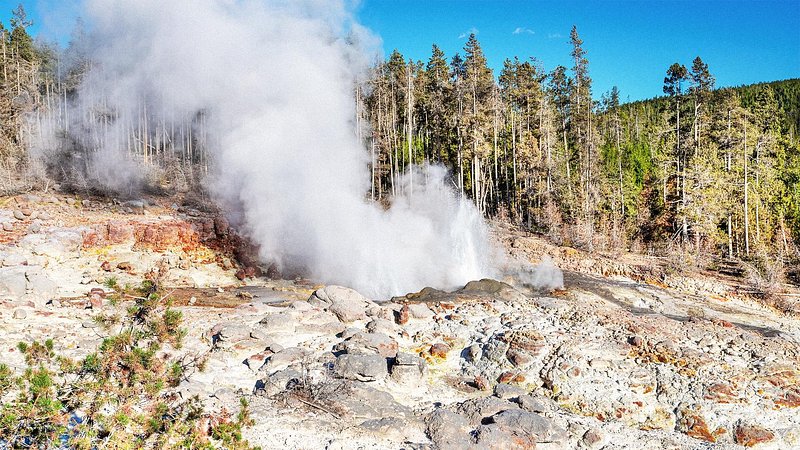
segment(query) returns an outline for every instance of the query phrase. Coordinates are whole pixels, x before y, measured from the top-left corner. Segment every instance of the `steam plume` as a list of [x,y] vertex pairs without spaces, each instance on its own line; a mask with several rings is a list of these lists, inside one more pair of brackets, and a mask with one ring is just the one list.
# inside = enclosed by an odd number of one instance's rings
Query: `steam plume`
[[[485,225],[475,209],[445,186],[445,171],[435,166],[415,169],[413,189],[402,189],[388,210],[364,200],[369,188],[368,160],[355,132],[354,82],[367,66],[369,49],[377,39],[355,22],[342,1],[139,0],[135,1],[87,0],[85,16],[92,35],[87,51],[94,65],[81,84],[64,121],[73,137],[95,148],[90,165],[95,180],[112,187],[122,188],[138,181],[142,161],[134,161],[122,150],[132,134],[179,151],[188,151],[166,132],[173,124],[190,123],[203,125],[194,130],[213,154],[211,187],[220,202],[241,220],[241,225],[260,246],[261,257],[285,270],[299,271],[323,282],[347,284],[369,295],[384,297],[409,292],[428,285],[447,289],[492,274]],[[133,125],[144,114],[154,130],[144,133]],[[43,149],[57,144],[43,140]]]

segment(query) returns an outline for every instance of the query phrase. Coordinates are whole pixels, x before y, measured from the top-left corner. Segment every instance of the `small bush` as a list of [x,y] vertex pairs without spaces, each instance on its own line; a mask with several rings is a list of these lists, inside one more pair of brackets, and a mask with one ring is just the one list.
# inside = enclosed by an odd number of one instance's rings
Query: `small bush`
[[181,312],[170,308],[166,299],[152,282],[145,282],[138,289],[122,288],[114,295],[118,299],[133,299],[133,304],[124,317],[99,315],[94,319],[99,323],[120,325],[120,331],[105,338],[96,351],[77,361],[55,354],[53,341],[19,343],[18,349],[24,355],[27,367],[21,375],[17,375],[5,364],[0,365],[0,448],[59,448],[82,449],[111,448],[208,448],[249,449],[249,445],[242,437],[242,428],[251,425],[247,402],[242,399],[240,411],[235,417],[229,412],[205,413],[198,397],[176,402],[167,389],[179,385],[193,368],[198,370],[204,359],[196,357],[163,357],[159,352],[166,342],[178,348],[187,331],[181,327],[183,319]]

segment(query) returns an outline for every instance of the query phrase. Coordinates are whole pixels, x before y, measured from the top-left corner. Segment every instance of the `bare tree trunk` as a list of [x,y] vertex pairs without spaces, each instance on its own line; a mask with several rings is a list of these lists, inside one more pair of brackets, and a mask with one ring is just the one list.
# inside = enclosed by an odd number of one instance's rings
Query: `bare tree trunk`
[[749,218],[748,195],[749,188],[748,175],[747,136],[747,126],[745,122],[744,127],[743,154],[744,152],[744,225],[745,247],[745,252],[748,257],[750,253],[749,230]]

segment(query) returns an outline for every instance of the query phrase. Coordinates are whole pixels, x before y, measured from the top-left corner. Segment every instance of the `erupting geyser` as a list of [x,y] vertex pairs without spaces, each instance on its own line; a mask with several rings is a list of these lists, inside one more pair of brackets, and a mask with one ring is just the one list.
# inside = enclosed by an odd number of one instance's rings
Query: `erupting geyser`
[[[358,77],[368,66],[369,47],[376,39],[355,22],[342,1],[138,0],[134,2],[88,0],[85,15],[90,37],[85,50],[92,67],[69,103],[66,128],[72,140],[92,145],[90,172],[95,181],[118,189],[138,180],[140,162],[133,163],[123,148],[133,139],[147,138],[181,153],[188,141],[167,135],[185,123],[196,124],[194,141],[201,139],[211,156],[209,185],[216,198],[260,247],[261,258],[283,268],[326,282],[344,284],[379,298],[429,287],[450,288],[493,273],[485,225],[477,210],[447,187],[443,168],[421,167],[403,180],[389,210],[365,199],[370,183],[368,155],[356,135],[353,87]],[[47,152],[64,143],[55,137],[64,127],[59,124],[48,139],[41,139],[40,151]],[[142,133],[141,119],[150,127]]]

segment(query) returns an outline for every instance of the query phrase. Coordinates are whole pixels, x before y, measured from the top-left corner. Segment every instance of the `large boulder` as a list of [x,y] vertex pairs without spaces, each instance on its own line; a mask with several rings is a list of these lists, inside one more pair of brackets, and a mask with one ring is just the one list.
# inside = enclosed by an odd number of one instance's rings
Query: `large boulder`
[[426,420],[426,431],[429,438],[437,449],[445,450],[466,449],[472,447],[472,440],[470,434],[471,428],[466,418],[454,412],[445,409],[439,408],[429,415]]
[[391,378],[397,383],[405,385],[414,385],[419,384],[427,373],[427,364],[424,359],[410,354],[401,352],[396,354],[391,370]]
[[312,305],[324,308],[335,314],[340,321],[348,323],[367,318],[367,312],[368,308],[375,306],[375,303],[363,296],[355,290],[345,287],[332,285],[316,290],[308,300]]
[[374,381],[382,379],[388,375],[387,363],[386,359],[376,354],[342,354],[336,360],[334,366],[334,372],[338,377],[352,380],[363,381]]
[[334,350],[343,351],[349,354],[378,354],[386,358],[392,358],[397,355],[398,347],[398,343],[392,338],[383,333],[368,333],[358,332],[351,337],[335,346]]

